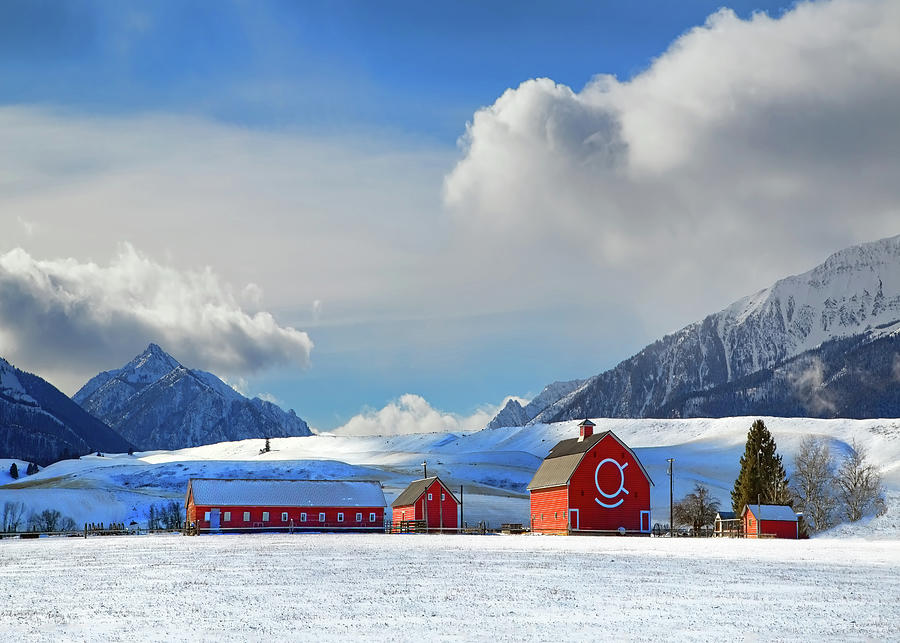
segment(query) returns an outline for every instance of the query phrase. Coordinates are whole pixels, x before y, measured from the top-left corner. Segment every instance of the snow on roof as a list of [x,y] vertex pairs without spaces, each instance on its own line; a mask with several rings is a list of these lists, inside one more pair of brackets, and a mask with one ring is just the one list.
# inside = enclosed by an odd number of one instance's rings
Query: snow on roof
[[744,512],[749,511],[759,520],[787,521],[796,522],[798,519],[797,515],[791,507],[780,505],[758,505],[754,504],[745,506]]
[[218,479],[198,478],[189,480],[189,491],[193,492],[195,505],[210,506],[272,506],[295,507],[385,507],[386,503],[381,484],[377,481],[245,479]]

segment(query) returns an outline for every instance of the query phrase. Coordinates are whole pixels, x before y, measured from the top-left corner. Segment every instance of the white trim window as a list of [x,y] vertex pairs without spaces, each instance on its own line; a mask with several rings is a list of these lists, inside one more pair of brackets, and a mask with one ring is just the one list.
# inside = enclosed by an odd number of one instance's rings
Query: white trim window
[[246,522],[250,522],[250,513],[249,511],[245,511],[244,513],[243,511],[243,521]]
[[446,499],[445,495],[446,494],[442,492],[441,495],[441,501],[444,501]]
[[432,501],[432,493],[428,493],[427,497],[428,501]]
[[301,512],[300,517],[300,521],[302,522],[306,522],[307,520],[307,515],[305,512]]
[[209,522],[210,520],[210,512],[208,511],[207,510],[204,514],[204,520],[205,522]]
[[262,511],[262,522],[268,522],[269,520],[269,513],[268,511],[264,511],[263,513]]
[[225,513],[224,511],[223,521],[226,522],[230,522],[231,520],[231,513],[230,511],[226,511]]
[[324,512],[320,512],[319,515],[319,522],[324,523],[325,521],[325,514]]
[[356,513],[356,522],[358,522],[358,523],[363,521],[363,515],[361,512],[357,512],[359,513]]
[[281,517],[281,521],[283,522],[287,522],[288,520],[288,513],[286,512],[282,512]]
[[369,522],[373,522],[373,524],[376,520],[376,514],[377,513],[373,512],[369,514]]
[[337,517],[338,522],[343,522],[344,520],[344,513],[342,512],[338,512]]

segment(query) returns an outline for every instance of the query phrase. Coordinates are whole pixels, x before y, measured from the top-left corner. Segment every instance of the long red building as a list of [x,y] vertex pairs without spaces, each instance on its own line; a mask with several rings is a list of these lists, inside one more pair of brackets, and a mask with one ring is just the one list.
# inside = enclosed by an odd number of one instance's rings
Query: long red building
[[742,513],[744,536],[748,538],[768,538],[799,539],[799,520],[797,515],[791,507],[779,505],[746,505]]
[[458,517],[459,509],[459,501],[446,485],[436,476],[413,481],[395,500],[392,504],[392,517],[395,525],[405,521],[425,521],[428,530],[458,529],[459,523]]
[[244,479],[224,479],[194,478],[189,481],[185,499],[186,521],[199,532],[274,531],[383,531],[386,503],[381,485],[378,481]]
[[595,424],[588,419],[579,424],[579,437],[561,441],[551,449],[528,486],[531,493],[531,528],[534,533],[553,534],[649,534],[651,529],[650,510],[650,487],[653,482],[634,452],[611,431],[593,434]]

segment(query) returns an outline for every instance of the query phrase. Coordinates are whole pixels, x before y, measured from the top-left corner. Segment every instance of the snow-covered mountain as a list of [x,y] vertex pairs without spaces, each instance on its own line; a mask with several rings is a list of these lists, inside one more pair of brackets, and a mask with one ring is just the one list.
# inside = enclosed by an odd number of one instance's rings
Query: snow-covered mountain
[[559,399],[579,388],[586,380],[571,380],[554,382],[546,386],[541,393],[524,406],[516,398],[511,398],[486,427],[491,429],[510,426],[523,426],[536,417],[540,412]]
[[[780,280],[772,286],[740,300],[730,306],[657,341],[610,370],[583,381],[580,386],[547,402],[527,423],[549,422],[588,417],[655,417],[686,414],[690,416],[711,415],[722,417],[741,413],[762,414],[784,413],[783,407],[768,407],[768,396],[749,397],[753,403],[734,408],[714,397],[716,389],[777,368],[803,354],[821,350],[824,343],[854,337],[853,350],[892,334],[900,327],[900,235],[838,251],[811,271]],[[869,373],[861,363],[855,371],[844,374],[843,389],[852,390],[855,381],[869,387],[877,377],[882,387],[889,385],[900,372],[900,361],[897,368],[883,373]],[[779,381],[788,388],[774,391],[783,397],[803,398],[810,384],[817,385],[815,369],[784,376]],[[870,417],[869,412],[850,405],[839,410],[832,406],[812,404],[798,407],[797,415]],[[841,354],[832,350],[828,356],[830,369],[838,373],[843,366]],[[677,406],[676,401],[695,397],[706,391],[705,404]],[[900,414],[900,406],[890,409],[891,414]]]
[[101,419],[141,449],[174,449],[249,438],[307,436],[312,434],[306,423],[291,410],[286,412],[273,403],[257,398],[244,397],[213,374],[184,367],[156,344],[150,344],[146,350],[120,369],[100,373],[84,385],[72,398],[85,409]]
[[94,451],[127,451],[131,445],[117,433],[73,402],[64,394],[43,379],[15,368],[5,360],[0,357],[0,458],[16,458],[41,464],[47,464],[65,457],[81,455]]

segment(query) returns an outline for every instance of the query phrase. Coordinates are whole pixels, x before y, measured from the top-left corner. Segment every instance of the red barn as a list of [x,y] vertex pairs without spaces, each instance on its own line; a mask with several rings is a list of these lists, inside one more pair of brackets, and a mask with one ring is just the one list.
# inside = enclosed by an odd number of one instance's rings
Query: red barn
[[528,488],[531,492],[531,527],[533,532],[548,534],[599,533],[649,534],[651,529],[650,510],[650,487],[653,483],[643,466],[632,450],[610,431],[593,434],[595,424],[587,419],[579,425],[580,437],[561,441],[552,449],[537,471]]
[[383,531],[386,504],[381,485],[378,481],[243,479],[212,479],[196,478],[189,481],[185,501],[187,522],[201,532],[258,531]]
[[393,523],[397,524],[402,521],[425,521],[428,530],[457,529],[459,524],[458,520],[459,502],[451,491],[437,476],[412,481],[409,486],[400,494],[392,504]]
[[799,539],[799,522],[798,517],[791,507],[779,505],[746,505],[742,513],[744,535],[748,538],[772,538]]

